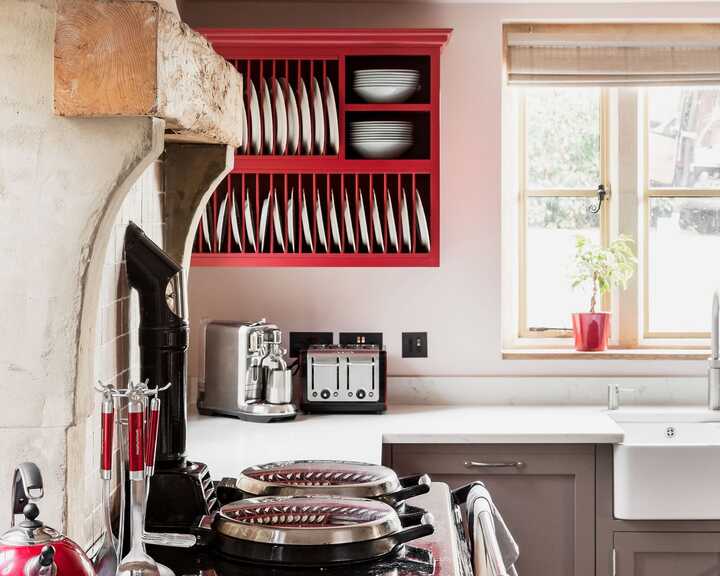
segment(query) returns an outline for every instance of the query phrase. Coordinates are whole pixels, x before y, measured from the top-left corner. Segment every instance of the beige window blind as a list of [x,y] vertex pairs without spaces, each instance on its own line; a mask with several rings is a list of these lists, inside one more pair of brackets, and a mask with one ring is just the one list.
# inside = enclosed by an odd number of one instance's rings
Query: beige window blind
[[720,23],[509,23],[504,25],[504,49],[507,80],[509,84],[552,85],[687,85],[720,84]]

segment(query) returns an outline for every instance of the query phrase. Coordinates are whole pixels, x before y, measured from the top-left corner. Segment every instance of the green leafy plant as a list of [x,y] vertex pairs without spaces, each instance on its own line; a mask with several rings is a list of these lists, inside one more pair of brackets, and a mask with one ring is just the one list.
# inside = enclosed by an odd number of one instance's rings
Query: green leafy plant
[[634,272],[637,260],[633,252],[633,241],[629,237],[621,235],[606,247],[590,242],[586,237],[579,235],[576,240],[575,268],[572,277],[572,288],[590,283],[592,287],[592,293],[590,305],[590,312],[594,314],[598,298],[614,286],[621,286],[625,289]]

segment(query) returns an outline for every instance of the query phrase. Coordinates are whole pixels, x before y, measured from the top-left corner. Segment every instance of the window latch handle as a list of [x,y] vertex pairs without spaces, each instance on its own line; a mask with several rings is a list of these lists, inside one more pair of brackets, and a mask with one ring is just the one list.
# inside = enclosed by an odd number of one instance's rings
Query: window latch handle
[[593,214],[596,214],[600,212],[603,203],[605,199],[609,194],[608,189],[607,191],[604,184],[599,184],[597,191],[597,204],[591,205],[588,207],[588,211]]

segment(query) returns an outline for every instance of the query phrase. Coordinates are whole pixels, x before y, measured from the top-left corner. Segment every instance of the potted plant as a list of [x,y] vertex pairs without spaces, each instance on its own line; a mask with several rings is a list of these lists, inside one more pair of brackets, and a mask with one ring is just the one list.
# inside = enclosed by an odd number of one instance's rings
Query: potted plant
[[572,287],[576,288],[590,283],[591,291],[590,312],[573,313],[572,317],[576,351],[604,351],[607,347],[610,329],[610,312],[596,311],[600,297],[614,286],[621,286],[624,290],[633,273],[636,261],[632,248],[633,240],[622,235],[606,247],[590,242],[585,236],[577,236],[576,240],[575,267],[572,278]]

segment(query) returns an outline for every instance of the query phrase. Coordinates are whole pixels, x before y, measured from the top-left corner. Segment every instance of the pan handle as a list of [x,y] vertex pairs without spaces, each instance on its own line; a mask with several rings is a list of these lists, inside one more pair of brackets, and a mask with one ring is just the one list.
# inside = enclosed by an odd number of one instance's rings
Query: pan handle
[[423,517],[421,524],[404,529],[392,535],[391,537],[395,542],[396,547],[419,538],[431,535],[435,530],[432,524],[432,517],[430,514],[426,513]]
[[403,487],[407,487],[415,485],[419,483],[430,483],[431,481],[429,475],[424,473],[415,474],[403,476],[398,479],[401,486]]
[[404,528],[407,527],[416,525],[420,523],[425,512],[421,511],[415,512],[399,512],[398,517],[400,518],[401,524]]
[[[386,495],[382,499],[387,503],[394,506],[398,503],[417,496],[428,493],[430,489],[431,481],[430,477],[427,474],[417,475],[416,483],[407,485],[395,492]],[[401,479],[401,486],[403,481]]]

